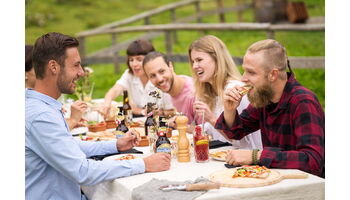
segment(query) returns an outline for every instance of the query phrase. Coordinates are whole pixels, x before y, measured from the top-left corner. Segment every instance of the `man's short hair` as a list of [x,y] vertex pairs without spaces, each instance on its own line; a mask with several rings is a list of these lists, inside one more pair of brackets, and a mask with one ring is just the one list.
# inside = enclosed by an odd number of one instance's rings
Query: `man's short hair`
[[25,72],[29,72],[33,67],[32,62],[32,55],[33,45],[25,45]]
[[170,61],[166,55],[162,53],[155,51],[148,53],[144,58],[143,62],[143,66],[145,66],[148,62],[153,60],[159,57],[163,58],[164,62],[168,65],[169,65]]
[[264,62],[263,67],[264,67],[266,71],[270,71],[271,69],[275,67],[281,71],[286,71],[287,65],[287,61],[288,59],[285,48],[280,43],[275,40],[269,39],[265,39],[267,40],[262,40],[257,42],[253,44],[248,48],[247,53],[256,53],[262,51],[263,51]]
[[35,71],[37,79],[42,79],[45,77],[46,67],[47,63],[51,60],[55,60],[61,67],[64,67],[64,62],[66,58],[66,49],[72,47],[78,47],[79,43],[77,39],[73,37],[59,33],[55,32],[51,32],[41,36],[37,39],[34,45],[32,56],[33,56],[33,64]]

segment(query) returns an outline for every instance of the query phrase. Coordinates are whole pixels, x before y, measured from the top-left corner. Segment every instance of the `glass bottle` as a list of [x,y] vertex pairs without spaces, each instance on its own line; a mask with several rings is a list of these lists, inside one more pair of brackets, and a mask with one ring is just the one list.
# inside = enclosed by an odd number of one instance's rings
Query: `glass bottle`
[[158,131],[164,131],[165,134],[166,132],[167,127],[166,122],[166,118],[163,116],[159,116],[159,126]]
[[152,152],[154,152],[154,148],[153,148],[157,139],[157,124],[153,116],[153,112],[152,105],[151,103],[147,103],[147,118],[145,122],[145,135],[148,136],[150,148],[151,153]]
[[171,144],[169,140],[166,136],[164,131],[159,131],[158,134],[158,138],[156,142],[155,149],[154,151],[157,153],[158,152],[162,152],[171,154]]
[[124,136],[126,132],[128,132],[129,129],[128,128],[125,123],[125,116],[122,115],[122,113],[119,113],[117,118],[118,118],[119,123],[118,124],[116,130],[116,137],[119,138]]
[[123,93],[123,113],[125,118],[125,122],[128,126],[129,125],[132,123],[132,111],[131,107],[129,103],[128,93],[127,90],[124,90]]

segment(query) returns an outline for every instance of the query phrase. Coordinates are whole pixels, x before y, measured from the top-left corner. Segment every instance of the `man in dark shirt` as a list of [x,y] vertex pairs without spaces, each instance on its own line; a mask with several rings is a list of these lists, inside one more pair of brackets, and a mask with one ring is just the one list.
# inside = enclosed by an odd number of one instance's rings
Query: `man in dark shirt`
[[247,93],[250,104],[239,116],[236,109],[241,102],[243,88],[238,86],[225,91],[223,102],[224,102],[224,111],[216,122],[215,128],[220,129],[230,138],[238,140],[255,131],[261,129],[263,146],[263,150],[231,150],[227,157],[226,162],[233,165],[258,164],[273,168],[299,169],[316,175],[324,177],[325,151],[325,122],[323,109],[314,93],[304,87],[297,81],[292,73],[286,72],[287,65],[289,67],[287,55],[284,47],[275,40],[268,39],[257,42],[251,45],[244,56],[243,65],[244,72],[242,81],[253,88]]

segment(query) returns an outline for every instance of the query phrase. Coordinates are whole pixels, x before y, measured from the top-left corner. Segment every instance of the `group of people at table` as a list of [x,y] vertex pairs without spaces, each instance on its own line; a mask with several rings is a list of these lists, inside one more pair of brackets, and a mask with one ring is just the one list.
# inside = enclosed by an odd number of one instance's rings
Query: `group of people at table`
[[[325,119],[323,109],[314,93],[300,84],[291,70],[285,48],[277,41],[269,39],[255,42],[248,49],[243,59],[243,76],[238,70],[225,44],[217,36],[207,35],[192,42],[187,50],[193,77],[175,74],[174,65],[163,53],[157,52],[150,42],[145,40],[137,40],[132,42],[127,49],[127,69],[105,96],[104,102],[99,109],[100,113],[107,116],[113,100],[127,89],[133,113],[137,115],[146,115],[144,106],[149,92],[157,88],[162,91],[162,105],[174,107],[188,117],[190,123],[203,115],[205,120],[204,129],[213,139],[232,143],[232,149],[227,153],[226,163],[236,165],[246,165],[257,164],[272,168],[298,169],[324,178],[325,166]],[[78,50],[79,43],[76,38],[59,33],[51,32],[38,38],[32,48],[26,48],[25,135],[25,177],[26,199],[87,199],[80,191],[80,185],[91,185],[118,178],[148,172],[157,172],[171,169],[171,155],[164,153],[156,153],[142,159],[116,161],[110,160],[96,161],[88,158],[95,155],[113,154],[131,149],[138,144],[139,139],[131,130],[123,137],[113,141],[80,141],[73,138],[70,130],[78,124],[87,108],[87,104],[82,101],[73,102],[71,116],[68,120],[64,118],[61,103],[57,100],[61,95],[74,93],[77,82],[84,72]],[[249,85],[253,88],[245,95],[241,95],[242,85]]]

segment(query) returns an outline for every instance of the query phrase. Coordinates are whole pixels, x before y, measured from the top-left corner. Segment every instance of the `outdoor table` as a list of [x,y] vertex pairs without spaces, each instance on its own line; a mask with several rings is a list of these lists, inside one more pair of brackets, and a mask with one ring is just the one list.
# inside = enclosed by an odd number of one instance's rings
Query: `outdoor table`
[[[184,181],[189,180],[193,181],[200,176],[206,177],[212,173],[226,168],[223,162],[210,159],[208,163],[196,163],[193,155],[190,162],[184,163],[179,163],[176,158],[172,158],[170,170],[161,172],[140,174],[128,177],[124,177],[90,186],[82,186],[82,189],[86,196],[91,200],[119,199],[122,200],[131,200],[132,190],[137,187],[149,181],[153,178],[160,179],[164,179],[172,181]],[[276,184],[261,187],[249,188],[234,188],[222,187],[218,190],[211,190],[205,193],[196,199],[200,200],[215,199],[225,200],[226,199],[235,199],[240,200],[251,199],[267,200],[296,199],[311,199],[316,200],[325,198],[325,179],[309,174],[308,179],[286,179]],[[136,147],[136,149],[144,152],[145,156],[150,155],[149,147]],[[301,172],[300,170],[282,169],[273,169],[279,171],[282,173],[288,173]]]

